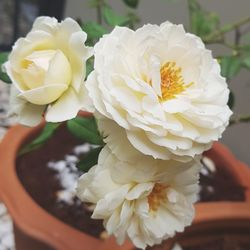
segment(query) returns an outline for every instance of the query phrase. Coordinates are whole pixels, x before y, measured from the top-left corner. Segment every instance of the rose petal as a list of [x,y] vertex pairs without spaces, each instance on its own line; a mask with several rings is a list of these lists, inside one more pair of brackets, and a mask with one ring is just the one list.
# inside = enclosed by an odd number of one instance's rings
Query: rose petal
[[26,91],[20,94],[20,96],[24,97],[26,100],[34,104],[41,105],[45,105],[53,102],[58,99],[67,88],[68,86],[64,84],[52,84],[48,85],[33,89]]

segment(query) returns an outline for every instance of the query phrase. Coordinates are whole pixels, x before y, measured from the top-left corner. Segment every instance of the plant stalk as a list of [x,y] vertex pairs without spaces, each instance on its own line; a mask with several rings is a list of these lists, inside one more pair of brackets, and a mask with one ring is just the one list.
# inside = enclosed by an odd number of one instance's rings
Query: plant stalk
[[97,12],[97,21],[101,26],[102,24],[102,10],[104,3],[104,1],[102,0],[98,0],[98,3],[96,8]]
[[242,123],[246,123],[250,122],[250,115],[243,115],[245,116],[241,116],[237,118],[233,119],[230,120],[230,126],[236,124]]
[[206,37],[205,36],[204,42],[208,43],[213,41],[214,39],[218,39],[218,37],[219,37],[226,33],[234,30],[245,24],[249,23],[250,21],[250,16],[247,17],[242,19],[237,22],[236,22],[232,24],[227,25],[221,28],[221,29],[214,32],[213,32]]

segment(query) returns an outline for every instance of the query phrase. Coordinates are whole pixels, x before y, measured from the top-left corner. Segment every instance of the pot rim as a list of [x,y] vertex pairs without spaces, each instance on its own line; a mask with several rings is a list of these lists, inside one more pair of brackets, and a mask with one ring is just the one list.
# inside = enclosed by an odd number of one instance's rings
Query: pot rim
[[[21,145],[29,138],[40,130],[44,126],[42,124],[34,128],[30,128],[19,125],[13,126],[6,134],[0,144],[0,195],[1,199],[5,204],[16,225],[27,234],[37,239],[45,242],[51,246],[61,250],[82,250],[82,246],[89,246],[88,250],[103,250],[118,249],[115,238],[111,237],[106,240],[101,240],[78,230],[58,219],[37,204],[27,192],[21,183],[16,173],[16,155]],[[119,249],[126,250],[131,248],[131,242],[125,242]]]
[[195,204],[195,217],[193,223],[192,221],[192,225],[204,224],[207,223],[214,222],[218,223],[227,221],[229,223],[235,222],[239,222],[243,225],[244,224],[250,228],[250,204],[248,201],[244,202],[231,202],[223,201],[221,202],[206,202],[208,203],[203,202],[201,203]]

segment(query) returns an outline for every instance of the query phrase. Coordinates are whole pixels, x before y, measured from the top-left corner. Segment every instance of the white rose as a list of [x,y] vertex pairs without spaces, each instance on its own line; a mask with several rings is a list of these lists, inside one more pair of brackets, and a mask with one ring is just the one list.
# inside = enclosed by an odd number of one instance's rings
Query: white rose
[[[119,126],[116,122],[101,115],[97,112],[95,112],[95,116],[98,126],[99,131],[101,132],[104,141],[110,149],[119,159],[123,161],[134,162],[140,159],[141,155],[140,151],[133,146],[129,140],[125,129]],[[151,143],[147,141],[146,143],[141,143],[140,148],[144,151],[152,151],[160,157],[158,158],[165,158],[165,152],[164,148],[155,147]],[[193,159],[193,158],[186,156],[179,156],[173,154],[171,159],[182,162],[187,162]]]
[[[192,157],[208,149],[213,141],[218,140],[228,123],[231,112],[227,104],[229,92],[225,79],[220,74],[220,68],[218,62],[212,57],[211,52],[205,48],[201,40],[196,36],[185,32],[182,25],[176,25],[166,22],[159,26],[155,25],[146,25],[135,31],[122,27],[117,27],[109,34],[104,36],[94,47],[95,55],[95,61],[94,70],[87,80],[87,87],[96,109],[104,116],[114,121],[124,128],[128,138],[135,148],[147,155],[162,159],[169,159],[180,156]],[[112,143],[117,143],[118,138]]]
[[193,204],[196,200],[197,194],[199,189],[198,183],[200,164],[192,161],[184,165],[180,162],[172,161],[155,160],[151,157],[140,154],[139,160],[132,162],[120,161],[106,145],[101,152],[99,157],[98,164],[80,178],[77,190],[78,197],[83,201],[92,203],[96,205],[92,217],[96,219],[103,219],[105,228],[110,235],[114,234],[119,244],[122,244],[126,237],[129,237],[135,246],[144,249],[147,245],[151,246],[155,244],[159,244],[163,240],[173,236],[177,232],[182,232],[185,226],[190,225],[194,216],[194,209]]
[[9,56],[9,61],[5,64],[5,68],[13,83],[12,101],[15,105],[11,107],[11,112],[19,116],[19,120],[26,125],[35,125],[40,122],[44,112],[45,114],[45,119],[50,122],[58,122],[70,119],[76,116],[76,115],[81,108],[90,110],[91,103],[84,85],[84,81],[86,68],[85,65],[86,61],[92,54],[92,49],[85,46],[87,35],[73,19],[68,18],[60,23],[54,18],[46,17],[40,17],[35,20],[32,29],[25,38],[18,39],[14,46]]

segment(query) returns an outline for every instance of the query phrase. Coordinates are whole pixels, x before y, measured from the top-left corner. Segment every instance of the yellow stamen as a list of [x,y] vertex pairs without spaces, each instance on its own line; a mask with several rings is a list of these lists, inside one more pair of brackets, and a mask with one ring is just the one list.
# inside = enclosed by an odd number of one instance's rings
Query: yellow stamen
[[161,78],[161,89],[162,95],[159,99],[162,101],[166,101],[175,98],[176,96],[184,91],[194,83],[192,82],[188,84],[185,84],[182,74],[181,75],[182,69],[179,67],[177,67],[175,62],[167,62],[162,66],[160,70]]
[[149,195],[148,198],[148,202],[150,210],[151,211],[157,211],[161,204],[161,203],[166,201],[166,192],[167,186],[159,183],[156,183],[152,191]]
[[21,63],[22,68],[27,69],[32,63],[30,60],[24,59]]

